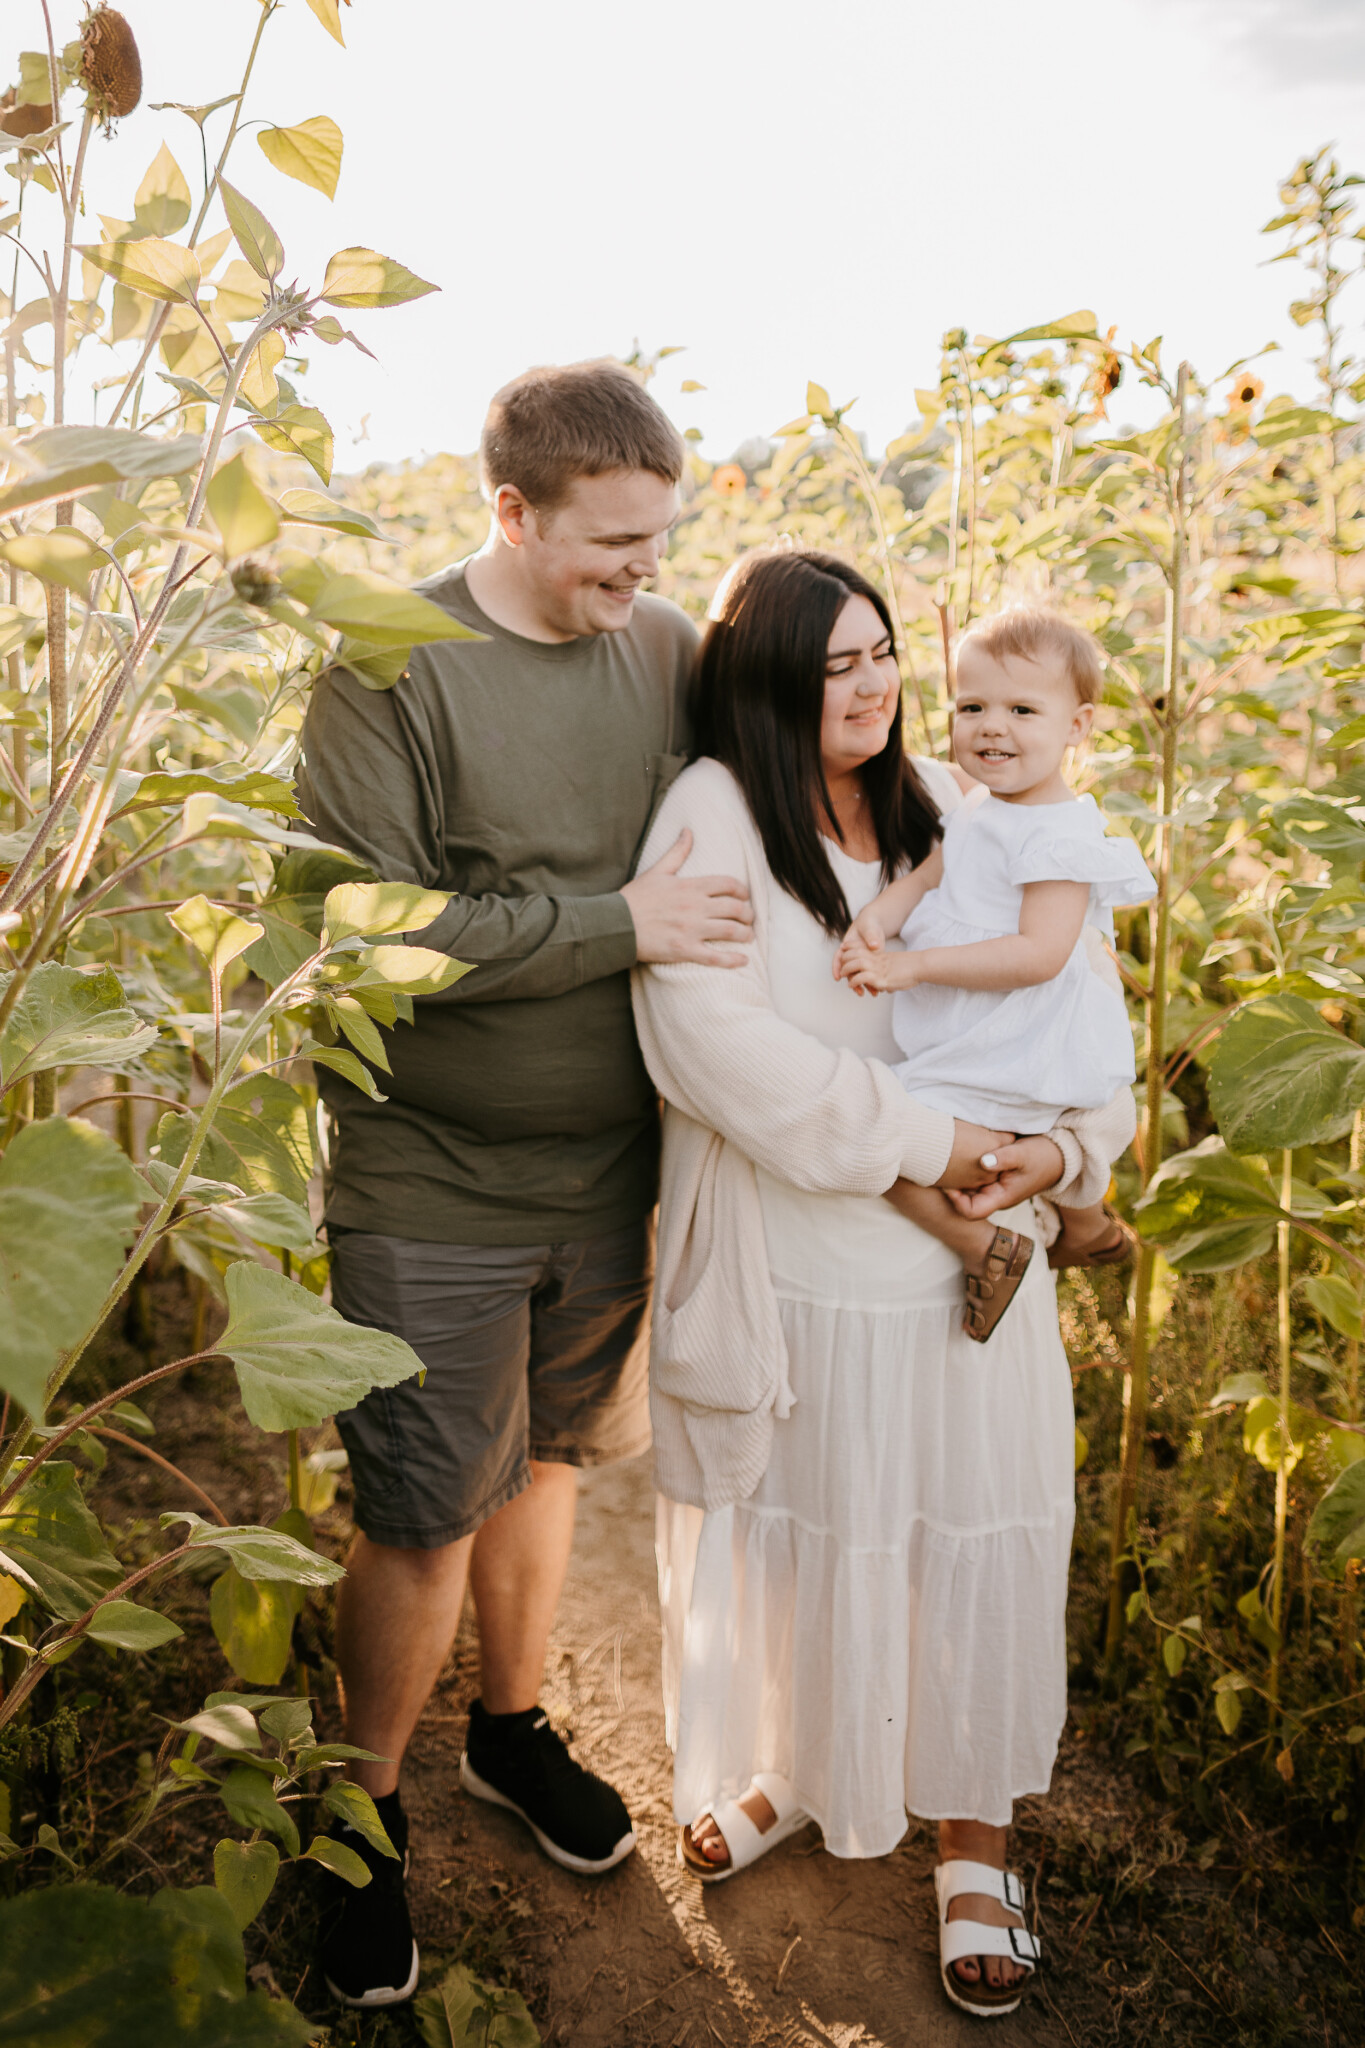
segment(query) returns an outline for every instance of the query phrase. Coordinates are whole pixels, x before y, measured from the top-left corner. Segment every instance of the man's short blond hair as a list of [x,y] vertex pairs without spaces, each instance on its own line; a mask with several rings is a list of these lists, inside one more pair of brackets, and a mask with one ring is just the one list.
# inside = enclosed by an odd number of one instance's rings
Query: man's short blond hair
[[682,478],[685,448],[676,428],[631,372],[615,361],[602,360],[530,369],[501,389],[492,400],[481,438],[481,469],[490,497],[503,485],[514,485],[534,509],[550,512],[565,501],[577,476],[596,476],[618,471],[647,471],[674,485]]
[[1103,688],[1103,656],[1095,637],[1054,610],[1039,606],[1021,606],[1008,609],[972,625],[959,646],[974,644],[996,660],[1015,657],[1031,661],[1049,658],[1059,659],[1082,704],[1097,704]]

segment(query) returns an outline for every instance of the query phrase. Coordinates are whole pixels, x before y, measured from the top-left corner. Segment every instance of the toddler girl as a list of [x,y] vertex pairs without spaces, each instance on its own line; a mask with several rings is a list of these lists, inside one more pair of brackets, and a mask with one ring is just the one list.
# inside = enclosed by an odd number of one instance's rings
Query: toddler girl
[[[1136,1077],[1132,1038],[1122,994],[1091,967],[1082,934],[1088,923],[1113,940],[1112,909],[1151,897],[1155,883],[1132,840],[1110,837],[1093,798],[1074,796],[1062,775],[1064,756],[1090,732],[1101,685],[1100,650],[1090,637],[1046,609],[1019,609],[972,629],[960,644],[951,744],[957,764],[980,785],[948,817],[941,845],[917,869],[885,888],[846,933],[833,970],[860,994],[894,990],[893,1031],[905,1058],[894,1071],[915,1099],[963,1119],[1021,1135],[1049,1131],[1064,1109],[1101,1107]],[[978,1274],[968,1272],[967,1334],[985,1342],[1016,1291],[1034,1247],[1028,1237],[997,1228]],[[898,1204],[939,1235],[949,1198],[925,1188]],[[1104,1207],[1066,1212],[1068,1236],[1098,1242],[1106,1229]],[[1110,1218],[1111,1244],[1087,1260],[1124,1256],[1127,1234]],[[886,950],[898,934],[906,950]]]

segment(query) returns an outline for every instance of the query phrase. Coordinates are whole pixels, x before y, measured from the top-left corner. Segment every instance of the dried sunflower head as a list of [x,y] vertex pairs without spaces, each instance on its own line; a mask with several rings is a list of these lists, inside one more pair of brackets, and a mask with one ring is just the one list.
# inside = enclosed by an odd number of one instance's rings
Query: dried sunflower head
[[131,113],[141,100],[142,72],[140,56],[134,35],[124,16],[102,2],[86,17],[81,29],[82,55],[79,78],[106,133],[113,120]]
[[24,136],[42,132],[53,124],[53,111],[50,104],[17,104],[16,88],[10,87],[0,98],[0,130],[14,136]]

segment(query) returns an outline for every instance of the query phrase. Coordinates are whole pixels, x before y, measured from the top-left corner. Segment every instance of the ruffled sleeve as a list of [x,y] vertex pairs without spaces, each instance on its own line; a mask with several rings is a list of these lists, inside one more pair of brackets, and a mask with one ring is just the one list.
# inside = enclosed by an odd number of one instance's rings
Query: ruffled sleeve
[[1087,797],[1070,806],[1046,807],[1046,814],[1030,829],[1009,860],[1009,880],[1017,885],[1050,880],[1068,880],[1090,884],[1093,907],[1108,910],[1148,900],[1156,891],[1156,882],[1133,840],[1106,834],[1104,819],[1093,799]]

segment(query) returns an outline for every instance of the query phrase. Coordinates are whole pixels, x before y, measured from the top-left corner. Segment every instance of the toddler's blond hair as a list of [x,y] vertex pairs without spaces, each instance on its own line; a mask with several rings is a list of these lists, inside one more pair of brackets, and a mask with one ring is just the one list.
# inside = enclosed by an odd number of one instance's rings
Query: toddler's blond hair
[[1015,606],[971,625],[960,644],[973,642],[994,659],[1015,657],[1033,661],[1050,656],[1059,659],[1082,704],[1098,704],[1102,691],[1103,671],[1101,650],[1093,635],[1078,627],[1054,610],[1039,606]]

